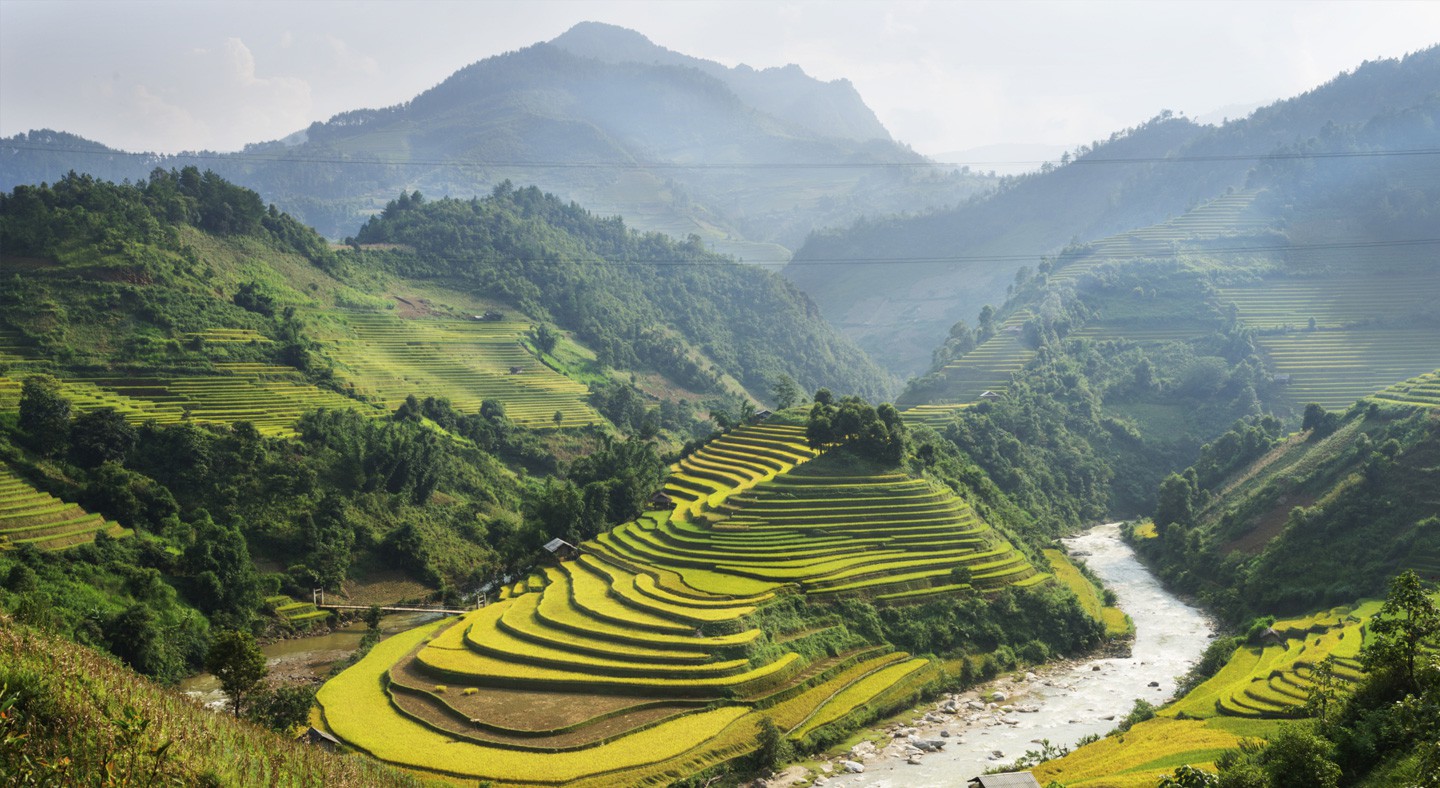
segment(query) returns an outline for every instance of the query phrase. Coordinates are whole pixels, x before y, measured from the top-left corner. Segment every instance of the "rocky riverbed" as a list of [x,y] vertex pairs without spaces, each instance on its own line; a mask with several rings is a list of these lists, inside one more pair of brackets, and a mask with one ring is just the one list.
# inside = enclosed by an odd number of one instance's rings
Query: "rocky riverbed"
[[1178,678],[1193,665],[1215,634],[1213,625],[1204,614],[1166,591],[1121,539],[1117,524],[1098,526],[1065,542],[1070,553],[1086,563],[1116,594],[1118,606],[1135,620],[1136,634],[1130,653],[1051,663],[1033,671],[1005,676],[964,692],[948,695],[881,728],[849,750],[819,762],[816,772],[797,774],[791,769],[771,786],[795,784],[811,779],[818,785],[922,788],[963,785],[969,778],[1012,763],[1032,751],[1068,748],[1087,735],[1103,735],[1130,711],[1138,697],[1158,706],[1170,698]]

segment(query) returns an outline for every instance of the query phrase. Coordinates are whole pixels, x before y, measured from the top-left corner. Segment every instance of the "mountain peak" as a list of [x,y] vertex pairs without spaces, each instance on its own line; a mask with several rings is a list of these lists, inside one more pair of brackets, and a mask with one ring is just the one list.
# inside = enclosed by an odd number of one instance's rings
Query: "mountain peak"
[[717,62],[687,55],[663,47],[637,31],[606,23],[587,21],[575,25],[548,43],[571,54],[608,63],[633,63],[692,68],[720,81],[745,102],[765,113],[812,132],[825,136],[863,142],[875,139],[890,140],[890,135],[848,81],[842,79],[827,83],[808,76],[798,64],[759,69],[742,64],[732,68]]
[[682,58],[685,57],[655,44],[643,34],[631,29],[602,22],[586,21],[578,23],[548,43],[577,55],[613,62],[636,60],[648,62],[663,54]]

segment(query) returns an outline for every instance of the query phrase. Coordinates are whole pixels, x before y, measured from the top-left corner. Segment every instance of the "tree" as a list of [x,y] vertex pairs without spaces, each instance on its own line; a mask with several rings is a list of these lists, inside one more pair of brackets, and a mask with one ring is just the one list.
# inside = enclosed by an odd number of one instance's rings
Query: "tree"
[[1182,765],[1176,769],[1173,774],[1163,775],[1156,788],[1213,788],[1219,785],[1219,776],[1188,765]]
[[257,687],[267,674],[265,657],[249,633],[235,630],[224,630],[217,636],[206,655],[205,668],[220,681],[222,690],[230,699],[234,716],[239,717],[245,698]]
[[104,407],[76,417],[70,429],[70,451],[72,459],[81,467],[94,468],[108,461],[123,462],[135,445],[139,434],[114,408]]
[[793,750],[784,733],[768,715],[761,718],[757,739],[757,747],[755,758],[757,771],[771,772],[793,756]]
[[71,412],[71,403],[63,396],[60,381],[49,375],[31,375],[24,380],[19,405],[18,427],[28,436],[33,448],[40,454],[47,457],[60,453],[68,444]]
[[544,353],[549,354],[553,352],[558,342],[559,334],[548,324],[541,323],[531,331],[531,337],[537,348]]
[[1364,659],[1368,670],[1401,670],[1406,687],[1413,691],[1419,691],[1416,675],[1416,660],[1420,653],[1440,631],[1440,614],[1414,570],[1408,570],[1392,579],[1388,595],[1379,612],[1370,622],[1370,632],[1376,637],[1364,652]]
[[1172,523],[1188,526],[1193,522],[1192,500],[1194,495],[1194,489],[1189,479],[1173,472],[1161,483],[1153,522],[1158,530]]
[[279,733],[288,734],[306,722],[311,708],[314,704],[315,689],[297,685],[282,685],[273,687],[262,687],[253,694],[245,716],[250,720]]
[[800,396],[799,388],[793,379],[787,374],[782,374],[773,381],[771,392],[777,409],[784,410],[796,404]]

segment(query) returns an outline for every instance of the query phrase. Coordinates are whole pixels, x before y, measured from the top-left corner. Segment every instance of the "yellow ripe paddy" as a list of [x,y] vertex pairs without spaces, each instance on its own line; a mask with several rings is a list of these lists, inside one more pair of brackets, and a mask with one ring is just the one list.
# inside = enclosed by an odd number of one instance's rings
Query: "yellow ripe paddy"
[[460,741],[395,714],[376,714],[376,710],[389,707],[390,701],[383,686],[383,677],[390,666],[448,622],[440,622],[394,636],[378,644],[364,659],[322,687],[317,696],[327,726],[340,738],[379,759],[402,766],[458,776],[482,774],[496,780],[516,784],[562,784],[616,770],[633,768],[672,759],[719,734],[724,728],[749,713],[746,707],[725,707],[681,717],[597,747],[573,752],[544,753],[524,752]]

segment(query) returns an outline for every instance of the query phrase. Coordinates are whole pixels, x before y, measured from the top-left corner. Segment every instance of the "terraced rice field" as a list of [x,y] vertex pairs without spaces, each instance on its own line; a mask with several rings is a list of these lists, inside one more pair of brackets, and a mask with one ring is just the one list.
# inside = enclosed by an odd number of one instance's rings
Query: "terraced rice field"
[[[294,368],[258,363],[216,363],[215,374],[175,375],[135,377],[92,376],[60,376],[63,394],[79,414],[103,408],[112,408],[134,425],[152,421],[159,424],[193,423],[230,425],[244,420],[252,423],[262,434],[278,437],[294,436],[293,424],[305,413],[319,408],[350,409],[376,417],[384,414],[377,408],[308,383]],[[0,410],[17,408],[26,367],[35,359],[13,334],[0,333],[0,353],[13,352],[10,362],[21,368],[0,379]],[[271,341],[252,331],[236,329],[214,329],[193,334],[212,344],[263,342]]]
[[103,532],[115,537],[130,534],[128,530],[98,514],[90,514],[78,505],[65,502],[36,489],[0,463],[0,550],[26,544],[47,550],[59,550],[92,542],[97,533]]
[[265,602],[275,615],[293,624],[307,624],[311,622],[327,620],[332,614],[328,611],[319,609],[314,603],[298,601],[284,595],[266,597]]
[[233,363],[215,365],[224,375],[172,377],[70,378],[61,380],[65,393],[79,412],[112,406],[134,424],[152,421],[162,424],[186,422],[225,425],[247,420],[263,434],[280,437],[294,436],[294,423],[305,413],[320,408],[353,410],[372,416],[384,415],[378,409],[306,383],[293,368],[265,364]]
[[1289,375],[1285,397],[1296,407],[1316,401],[1328,409],[1342,409],[1393,384],[1433,371],[1440,365],[1440,328],[1389,329],[1379,328],[1304,331],[1257,337],[1257,343],[1276,374]]
[[932,677],[929,662],[882,648],[857,646],[835,656],[808,663],[792,651],[759,662],[748,654],[761,634],[745,618],[770,597],[725,597],[683,588],[661,574],[640,572],[589,552],[578,560],[547,568],[537,583],[521,582],[499,603],[381,643],[364,661],[324,687],[318,698],[326,722],[342,739],[382,759],[414,768],[525,785],[663,783],[741,754],[753,747],[759,718],[768,713],[797,738],[889,695],[906,696]]
[[1256,329],[1305,329],[1313,317],[1319,329],[1354,327],[1382,319],[1389,321],[1440,314],[1440,276],[1418,276],[1411,272],[1375,273],[1362,277],[1292,278],[1272,279],[1241,287],[1229,287],[1221,290],[1217,299],[1223,304],[1234,304],[1246,325]]
[[926,396],[927,402],[918,403],[902,412],[902,417],[908,422],[944,426],[956,410],[994,396],[1002,396],[1009,388],[1012,379],[1035,355],[1035,351],[1023,344],[1023,325],[1030,317],[1029,311],[1020,311],[1010,316],[1002,325],[998,333],[962,357],[951,361],[939,370],[943,382],[934,393]]
[[739,428],[712,441],[673,465],[663,492],[675,503],[674,518],[685,519],[720,505],[728,496],[775,477],[818,455],[817,451],[809,447],[804,428],[797,425],[773,424],[756,424]]
[[1370,399],[1382,402],[1433,408],[1440,408],[1440,370],[1423,374],[1393,385],[1373,395]]
[[1036,768],[1033,775],[1042,782],[1056,780],[1073,787],[1148,788],[1156,784],[1160,776],[1185,763],[1212,770],[1214,760],[1227,749],[1234,749],[1242,738],[1263,738],[1285,720],[1299,715],[1313,683],[1315,667],[1328,658],[1342,687],[1359,679],[1358,654],[1364,638],[1364,623],[1379,610],[1380,602],[1374,601],[1351,607],[1336,608],[1305,617],[1276,622],[1273,627],[1280,639],[1265,646],[1241,646],[1221,671],[1176,702],[1160,710],[1156,718],[1138,724],[1122,736],[1108,737]]
[[865,594],[871,596],[953,590],[951,570],[963,566],[972,572],[971,584],[982,589],[1045,579],[960,499],[923,481],[896,474],[857,476],[838,475],[810,464],[802,466],[746,491],[731,495],[703,524],[663,517],[650,517],[618,527],[597,540],[594,549],[618,561],[667,568],[692,588],[713,593],[756,593],[790,584],[811,595]]
[[1052,275],[1052,282],[1074,281],[1100,265],[1119,260],[1171,256],[1185,241],[1208,240],[1226,236],[1251,234],[1267,228],[1268,222],[1247,217],[1247,210],[1258,192],[1246,190],[1220,197],[1168,221],[1137,230],[1109,237],[1092,244],[1090,254],[1066,265]]
[[[778,594],[864,594],[884,601],[1046,580],[958,497],[898,474],[847,475],[805,446],[798,426],[760,425],[728,433],[675,467],[675,476],[714,480],[714,485],[671,487],[672,496],[690,492],[695,497],[617,528],[582,546],[582,554],[512,584],[493,605],[384,642],[363,661],[325,686],[318,697],[326,723],[343,740],[386,761],[460,777],[527,785],[665,783],[752,750],[760,719],[768,716],[796,742],[903,705],[940,670],[929,661],[868,644],[836,623],[801,631],[761,633],[753,616]],[[963,565],[971,571],[969,584],[957,583],[950,570]]]
[[1243,646],[1235,651],[1226,667],[1175,704],[1161,712],[1166,716],[1210,717],[1217,715],[1254,718],[1282,718],[1296,716],[1313,685],[1314,670],[1323,660],[1331,659],[1336,677],[1347,684],[1360,677],[1359,653],[1364,639],[1364,624],[1379,608],[1380,602],[1371,602],[1352,608],[1338,608],[1302,618],[1276,622],[1272,628],[1284,640],[1262,646]]
[[532,428],[555,427],[554,414],[562,413],[561,427],[577,427],[600,422],[598,414],[585,402],[589,389],[545,366],[519,343],[530,325],[517,322],[470,321],[451,319],[403,319],[380,313],[326,313],[327,319],[316,323],[324,338],[324,352],[336,362],[337,375],[360,393],[393,411],[408,395],[446,397],[460,412],[476,413],[485,399],[500,401],[514,422]]
[[1075,338],[1083,338],[1097,341],[1114,340],[1123,340],[1143,346],[1161,345],[1170,342],[1182,342],[1194,340],[1215,332],[1217,328],[1199,321],[1180,321],[1164,318],[1151,320],[1109,321],[1104,319],[1092,321],[1070,335]]
[[1031,773],[1042,784],[1057,781],[1071,788],[1153,788],[1161,777],[1184,763],[1214,772],[1214,760],[1227,750],[1236,748],[1242,739],[1262,737],[1281,723],[1216,718],[1205,720],[1186,720],[1158,718],[1139,723],[1122,736],[1105,738],[1076,750],[1065,757],[1040,764]]
[[901,416],[906,425],[911,427],[924,426],[937,430],[941,430],[948,426],[958,412],[970,406],[971,403],[958,403],[954,404],[922,404],[909,408],[902,412]]

